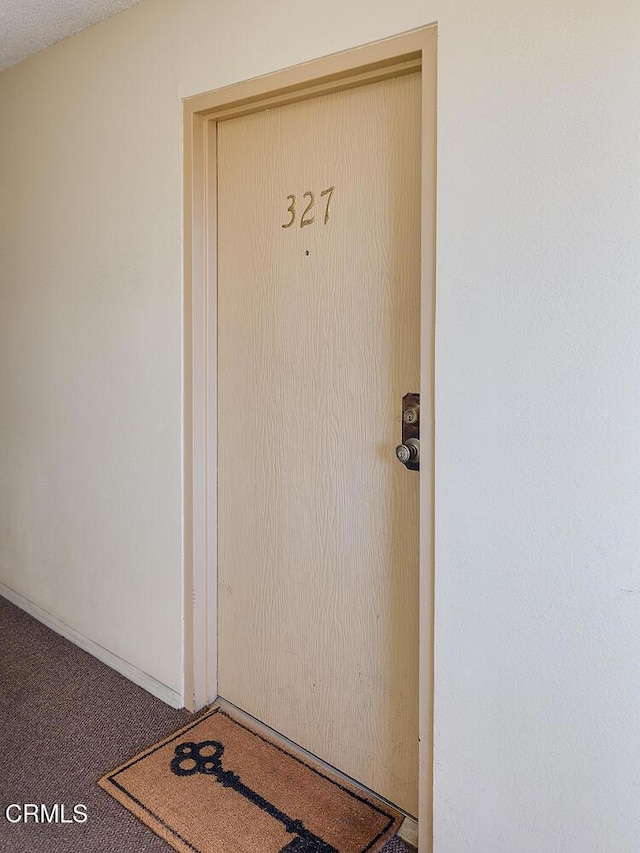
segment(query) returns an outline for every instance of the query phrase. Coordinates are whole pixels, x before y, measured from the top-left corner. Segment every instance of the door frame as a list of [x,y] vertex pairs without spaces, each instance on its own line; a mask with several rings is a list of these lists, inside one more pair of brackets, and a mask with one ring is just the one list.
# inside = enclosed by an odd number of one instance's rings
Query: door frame
[[217,699],[217,368],[216,141],[217,121],[422,70],[421,261],[421,398],[430,401],[430,416],[421,422],[422,457],[426,463],[420,470],[419,809],[419,853],[432,851],[434,635],[434,405],[436,198],[436,120],[437,26],[426,27],[183,100],[184,231],[183,356],[183,502],[183,691],[185,707],[194,712]]

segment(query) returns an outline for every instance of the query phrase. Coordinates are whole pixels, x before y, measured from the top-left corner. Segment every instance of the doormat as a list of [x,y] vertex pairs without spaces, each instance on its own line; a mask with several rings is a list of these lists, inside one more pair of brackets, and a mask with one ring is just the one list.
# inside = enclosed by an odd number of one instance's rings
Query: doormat
[[229,716],[222,708],[216,708],[133,758],[99,780],[98,784],[180,853],[375,853],[397,832],[403,816],[400,812],[362,793],[305,759],[298,757]]

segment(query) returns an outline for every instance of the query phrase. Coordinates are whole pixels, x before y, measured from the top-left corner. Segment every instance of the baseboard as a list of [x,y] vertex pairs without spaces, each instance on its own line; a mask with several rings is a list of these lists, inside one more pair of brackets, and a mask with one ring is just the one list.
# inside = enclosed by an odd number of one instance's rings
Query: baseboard
[[[277,743],[297,754],[305,756],[317,764],[355,788],[359,790],[366,796],[371,796],[389,802],[374,792],[312,754],[265,724],[240,709],[220,696],[213,703],[219,705],[233,717],[247,724],[256,731],[260,731]],[[417,848],[418,844],[418,823],[416,819],[406,814],[397,835],[408,844]],[[399,808],[391,803],[394,808]]]
[[48,613],[21,595],[0,582],[0,595],[60,635],[159,699],[174,708],[182,708],[184,703],[180,694],[169,687],[73,629],[57,618]]

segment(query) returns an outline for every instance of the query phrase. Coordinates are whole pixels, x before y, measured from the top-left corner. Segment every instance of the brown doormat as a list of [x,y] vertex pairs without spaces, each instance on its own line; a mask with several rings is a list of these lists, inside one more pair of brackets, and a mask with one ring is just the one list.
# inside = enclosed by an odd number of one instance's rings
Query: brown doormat
[[364,853],[375,853],[398,830],[402,813],[363,794],[306,760],[302,760],[234,719],[219,707],[138,755],[99,780],[99,785],[181,853]]

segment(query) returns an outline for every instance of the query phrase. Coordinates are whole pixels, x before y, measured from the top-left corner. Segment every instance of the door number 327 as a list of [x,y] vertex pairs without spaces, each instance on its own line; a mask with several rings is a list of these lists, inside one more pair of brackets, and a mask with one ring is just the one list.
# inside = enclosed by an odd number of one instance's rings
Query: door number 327
[[[310,199],[303,211],[299,221],[300,229],[315,222],[315,215],[310,215],[316,203],[315,194],[311,191],[306,191],[303,195],[303,199]],[[290,204],[286,211],[290,214],[290,219],[281,226],[283,228],[288,228],[294,225],[297,217],[296,200],[296,195],[291,194],[286,197]],[[323,223],[326,225],[329,220],[329,213],[331,198],[335,187],[333,186],[323,190],[320,194],[320,198],[326,197]]]

